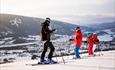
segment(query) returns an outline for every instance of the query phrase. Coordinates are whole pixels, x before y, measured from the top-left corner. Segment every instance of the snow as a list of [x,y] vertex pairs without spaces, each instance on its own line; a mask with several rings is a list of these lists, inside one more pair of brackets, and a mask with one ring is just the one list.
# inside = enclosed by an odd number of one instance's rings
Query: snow
[[16,44],[8,45],[4,45],[0,46],[1,47],[7,47],[16,46],[20,46],[33,44],[37,44],[37,42],[28,42],[30,43],[26,43]]
[[[64,56],[64,58],[66,62],[66,64],[63,64],[62,62],[62,58],[60,57],[54,58],[54,60],[55,60],[59,59],[57,60],[62,63],[58,64],[53,65],[35,66],[27,66],[24,64],[32,64],[37,63],[39,59],[37,60],[31,60],[32,53],[27,53],[23,52],[24,51],[26,50],[14,50],[16,51],[10,50],[12,51],[0,51],[1,55],[0,53],[0,61],[5,58],[15,58],[14,62],[12,63],[0,64],[0,70],[21,70],[19,69],[24,70],[58,70],[56,69],[63,70],[115,70],[115,50],[113,51],[109,51],[103,52],[104,56],[89,57],[85,57],[88,55],[86,54],[81,54],[81,57],[84,59],[79,59],[77,60],[71,58],[75,57],[73,55],[69,56]],[[4,47],[19,46],[28,46],[28,51],[35,50],[39,50],[43,48],[39,48],[43,45],[42,44],[40,41],[40,36],[36,35],[37,36],[30,35],[26,38],[22,38],[28,40],[36,40],[33,42],[24,43],[16,44],[11,43],[15,40],[11,40],[14,38],[10,37],[6,38],[1,41],[0,42],[1,45],[0,46],[0,47]],[[60,55],[60,50],[59,52],[60,47],[62,49],[62,53],[68,53],[68,49],[70,50],[70,54],[71,53],[75,52],[73,50],[74,44],[70,42],[69,43],[69,38],[70,40],[71,36],[65,35],[56,35],[54,36],[59,38],[51,41],[53,42],[53,43],[55,47],[58,51],[53,54],[57,54]],[[111,41],[113,38],[109,35],[104,35],[102,36],[98,36],[101,42],[102,41]],[[86,47],[86,44],[83,43],[81,47]],[[80,52],[84,52],[88,50],[80,50]],[[8,43],[11,45],[2,44],[5,43],[3,42]],[[83,38],[83,41],[87,39]],[[30,46],[32,45],[38,45],[36,46]],[[8,53],[7,55],[3,53]],[[14,55],[13,52],[16,52]],[[34,54],[39,54],[37,53],[33,53]],[[39,55],[41,54],[40,52]],[[98,54],[100,53],[95,53]],[[8,41],[6,42],[4,41]],[[106,46],[105,48],[107,48]]]
[[6,41],[0,41],[0,45],[4,43]]
[[[65,62],[66,62],[65,65],[62,61],[62,57],[57,57],[58,61],[59,63],[60,61],[60,64],[44,65],[31,66],[27,65],[29,66],[25,65],[26,64],[33,64],[38,62],[38,60],[33,60],[17,61],[12,63],[0,64],[0,70],[115,70],[115,50],[111,51],[106,51],[101,53],[105,54],[101,56],[89,57],[85,57],[87,56],[87,52],[86,54],[81,54],[82,59],[72,59],[73,57],[73,55],[68,56],[64,56]],[[100,52],[95,53],[98,55]],[[56,60],[56,58],[52,58],[55,60]]]
[[7,37],[3,39],[4,41],[8,40],[12,40],[14,38],[12,37]]
[[112,41],[113,38],[109,35],[104,35],[102,36],[98,36],[99,40],[102,41]]
[[41,39],[42,38],[38,35],[28,35],[27,39],[26,37],[22,37],[21,39],[29,40],[33,40],[37,41]]
[[113,32],[109,29],[105,29],[107,30],[103,30],[109,34],[114,34],[114,32]]
[[10,20],[11,25],[16,25],[18,27],[20,23],[21,25],[22,21],[20,18],[16,17],[15,19]]
[[5,44],[9,45],[13,43],[15,40],[12,40],[5,43]]

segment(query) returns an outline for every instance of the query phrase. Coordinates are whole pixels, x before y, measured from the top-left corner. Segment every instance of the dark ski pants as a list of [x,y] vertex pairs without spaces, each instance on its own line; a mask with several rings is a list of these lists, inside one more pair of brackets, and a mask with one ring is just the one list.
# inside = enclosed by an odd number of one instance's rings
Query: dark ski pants
[[43,61],[48,48],[50,49],[49,56],[48,54],[48,59],[52,59],[53,53],[55,49],[52,43],[53,42],[47,41],[44,43],[44,46],[43,51],[41,55],[41,59],[43,59]]

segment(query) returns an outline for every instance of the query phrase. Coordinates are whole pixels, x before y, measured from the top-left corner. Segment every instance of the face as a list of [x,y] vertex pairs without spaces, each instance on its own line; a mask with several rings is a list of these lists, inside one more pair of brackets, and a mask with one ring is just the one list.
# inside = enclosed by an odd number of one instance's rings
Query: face
[[50,19],[46,19],[45,21],[45,25],[48,26],[50,25]]
[[80,31],[80,27],[79,29],[76,29],[76,32]]
[[49,25],[50,21],[49,19],[48,19],[46,19],[46,23],[48,23]]
[[48,23],[50,23],[50,21],[48,20],[45,21]]

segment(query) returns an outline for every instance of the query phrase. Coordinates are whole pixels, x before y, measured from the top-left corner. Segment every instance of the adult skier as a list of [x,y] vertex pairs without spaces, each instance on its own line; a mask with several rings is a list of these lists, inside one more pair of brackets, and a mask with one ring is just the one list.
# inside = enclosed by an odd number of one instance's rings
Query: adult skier
[[80,51],[80,47],[82,44],[82,33],[80,27],[76,27],[75,33],[72,39],[69,40],[72,41],[73,41],[75,45],[74,49],[75,55],[76,56],[75,59],[80,58],[80,54],[79,49]]
[[89,58],[91,56],[93,56],[93,46],[94,44],[93,40],[92,33],[89,33],[87,39],[86,38],[88,50],[88,54]]
[[[41,35],[41,39],[44,43],[44,46],[43,51],[41,55],[40,62],[42,64],[49,64],[58,63],[56,61],[52,60],[52,57],[55,49],[50,39],[51,33],[52,33],[56,30],[54,29],[51,30],[49,27],[50,25],[50,20],[51,22],[50,18],[46,18],[45,22],[42,23]],[[44,58],[48,48],[50,49],[49,55],[48,56],[48,60],[45,60]]]

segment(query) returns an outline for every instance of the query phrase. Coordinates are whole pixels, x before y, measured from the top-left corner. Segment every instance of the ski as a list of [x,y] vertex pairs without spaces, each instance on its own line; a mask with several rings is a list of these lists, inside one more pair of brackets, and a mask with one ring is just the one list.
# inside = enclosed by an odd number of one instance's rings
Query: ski
[[28,66],[32,66],[43,65],[48,65],[59,64],[57,61],[57,63],[49,64],[50,63],[41,64],[39,61],[38,63],[30,64],[25,64]]

